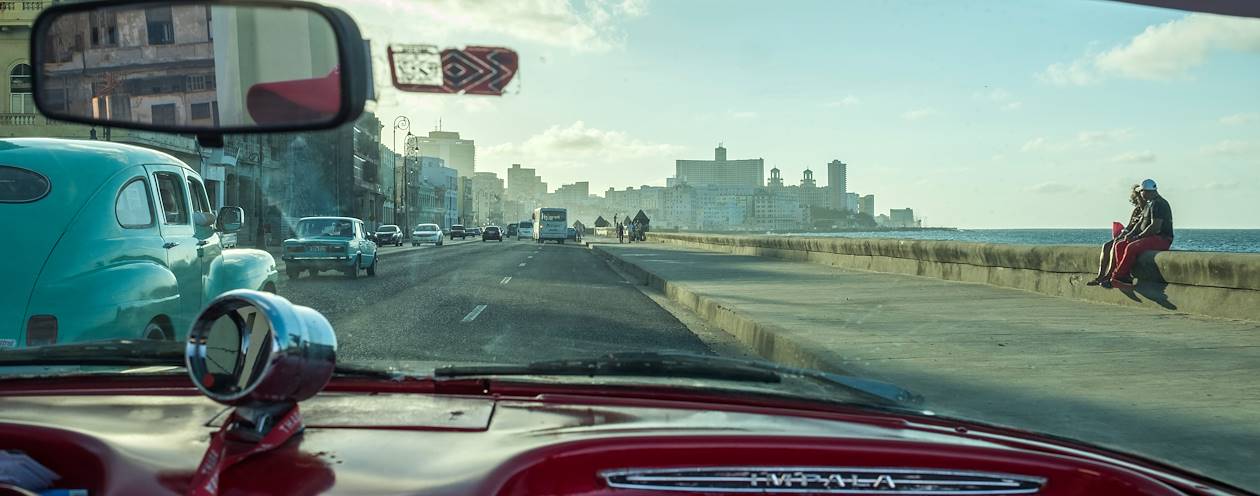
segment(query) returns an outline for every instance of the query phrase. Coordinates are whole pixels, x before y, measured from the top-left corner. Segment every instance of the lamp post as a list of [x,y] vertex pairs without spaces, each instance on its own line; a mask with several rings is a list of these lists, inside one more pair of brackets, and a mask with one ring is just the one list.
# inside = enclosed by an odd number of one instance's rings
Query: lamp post
[[[404,153],[404,164],[402,176],[403,181],[399,181],[399,173],[397,165],[392,159],[391,161],[394,165],[393,173],[395,177],[394,208],[395,223],[404,218],[399,212],[406,213],[403,209],[402,201],[405,196],[406,182],[406,162]],[[409,119],[404,116],[399,116],[394,120],[393,127],[393,146],[390,151],[397,156],[397,130],[409,131]],[[401,183],[403,186],[403,192],[401,195],[398,190]],[[405,226],[411,225],[408,223],[401,224]]]

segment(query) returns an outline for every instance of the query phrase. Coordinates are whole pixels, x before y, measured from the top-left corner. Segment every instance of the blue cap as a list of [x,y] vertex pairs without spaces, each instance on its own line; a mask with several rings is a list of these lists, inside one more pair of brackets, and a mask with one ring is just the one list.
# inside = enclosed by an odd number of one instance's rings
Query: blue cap
[[1157,191],[1157,185],[1155,181],[1151,179],[1144,179],[1141,184],[1141,189],[1145,191]]

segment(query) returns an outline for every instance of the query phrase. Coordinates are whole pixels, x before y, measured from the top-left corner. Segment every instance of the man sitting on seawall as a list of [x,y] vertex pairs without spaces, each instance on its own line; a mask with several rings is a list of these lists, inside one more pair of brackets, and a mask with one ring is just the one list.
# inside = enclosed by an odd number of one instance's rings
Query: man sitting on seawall
[[1168,201],[1159,194],[1154,180],[1146,179],[1141,184],[1141,195],[1146,204],[1139,229],[1114,243],[1112,259],[1118,260],[1112,272],[1110,282],[1103,287],[1114,287],[1131,290],[1134,284],[1131,273],[1132,268],[1140,256],[1147,251],[1167,251],[1174,240],[1172,211]]

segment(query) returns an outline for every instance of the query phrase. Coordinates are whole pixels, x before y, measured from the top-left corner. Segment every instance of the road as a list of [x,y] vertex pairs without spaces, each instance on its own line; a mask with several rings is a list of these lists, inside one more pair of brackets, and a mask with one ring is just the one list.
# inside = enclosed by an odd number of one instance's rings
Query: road
[[291,281],[283,275],[279,293],[291,301],[318,310],[329,319],[338,335],[338,361],[355,363],[411,361],[430,363],[487,362],[516,363],[550,359],[583,357],[618,351],[672,350],[711,354],[708,346],[679,321],[622,278],[585,247],[577,244],[537,244],[531,241],[446,241],[445,247],[382,247],[376,277],[361,276],[352,280],[332,271]]

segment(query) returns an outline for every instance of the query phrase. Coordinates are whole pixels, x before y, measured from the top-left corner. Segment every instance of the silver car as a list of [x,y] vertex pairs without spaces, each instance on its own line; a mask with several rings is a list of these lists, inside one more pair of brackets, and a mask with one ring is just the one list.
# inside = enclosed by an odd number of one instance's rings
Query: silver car
[[435,224],[420,224],[415,227],[411,234],[411,242],[412,246],[418,246],[422,243],[432,243],[436,246],[442,246],[444,238],[441,228]]

